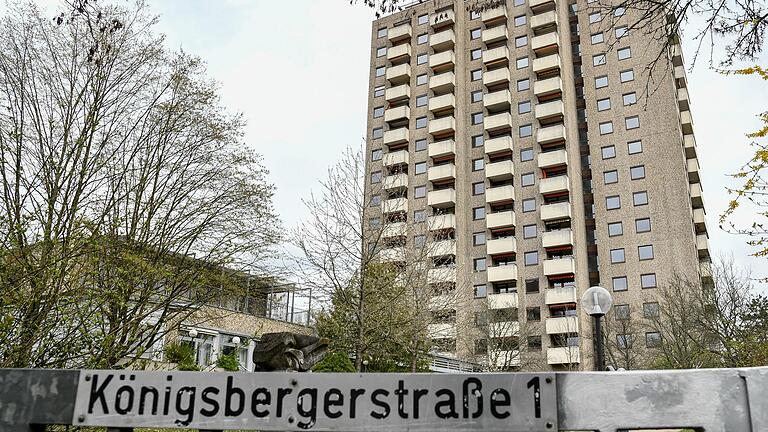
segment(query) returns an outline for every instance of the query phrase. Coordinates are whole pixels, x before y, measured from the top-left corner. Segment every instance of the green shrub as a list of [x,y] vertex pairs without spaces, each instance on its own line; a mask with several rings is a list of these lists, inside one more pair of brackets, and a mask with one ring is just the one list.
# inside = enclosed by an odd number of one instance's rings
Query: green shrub
[[177,363],[177,369],[181,371],[199,371],[200,369],[195,360],[195,351],[193,346],[185,344],[175,343],[165,344],[164,351],[165,360],[170,363]]
[[356,369],[346,354],[341,352],[331,352],[326,355],[325,358],[315,365],[312,369],[315,372],[356,372]]
[[217,366],[220,368],[230,372],[235,372],[240,371],[239,362],[235,354],[220,354],[217,360]]

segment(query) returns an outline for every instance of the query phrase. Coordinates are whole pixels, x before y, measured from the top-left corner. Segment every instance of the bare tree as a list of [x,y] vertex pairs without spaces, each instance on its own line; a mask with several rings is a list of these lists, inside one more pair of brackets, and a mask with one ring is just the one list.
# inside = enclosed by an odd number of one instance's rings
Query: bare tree
[[604,345],[607,363],[616,368],[622,368],[626,370],[647,369],[656,354],[651,348],[646,347],[646,334],[649,330],[648,323],[640,311],[630,309],[630,305],[617,305],[605,316],[605,325],[603,329]]

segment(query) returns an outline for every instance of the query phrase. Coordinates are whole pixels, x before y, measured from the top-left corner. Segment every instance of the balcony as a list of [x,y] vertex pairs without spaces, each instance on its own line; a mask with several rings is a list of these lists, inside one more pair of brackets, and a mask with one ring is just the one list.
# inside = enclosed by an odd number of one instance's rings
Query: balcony
[[695,183],[690,185],[690,194],[693,208],[703,208],[704,206],[703,198],[702,193],[702,188],[700,183]]
[[410,108],[406,105],[395,107],[396,108],[390,108],[385,111],[385,116],[384,118],[385,122],[391,122],[401,120],[410,120]]
[[483,63],[487,65],[502,62],[509,62],[509,48],[505,45],[499,47],[488,50],[484,50],[482,56]]
[[455,97],[453,93],[449,93],[439,96],[430,98],[429,101],[428,107],[431,112],[453,111],[455,108]]
[[559,176],[541,179],[539,183],[539,189],[541,194],[547,196],[545,195],[557,194],[565,192],[570,192],[570,188],[569,179],[567,175],[559,175]]
[[512,160],[502,160],[504,161],[495,162],[486,164],[485,169],[485,173],[486,177],[490,180],[501,180],[510,179],[514,177],[514,165]]
[[556,347],[547,349],[547,360],[548,364],[553,365],[567,364],[580,363],[580,351],[578,345],[573,347]]
[[521,360],[519,351],[512,351],[508,350],[506,351],[494,350],[496,351],[491,351],[490,356],[494,363],[497,368],[517,367],[521,366]]
[[430,158],[438,159],[450,157],[455,155],[455,142],[452,138],[447,140],[440,141],[434,142],[429,144],[428,149],[428,154]]
[[543,13],[534,15],[530,18],[530,27],[535,33],[539,33],[549,28],[555,27],[556,29],[558,22],[558,18],[555,10]]
[[449,135],[455,133],[455,121],[454,117],[450,116],[448,117],[444,117],[437,119],[431,120],[429,123],[429,133],[434,136],[442,136]]
[[545,289],[545,305],[566,304],[572,304],[577,302],[576,289],[572,287],[565,288]]
[[678,89],[677,93],[678,105],[681,111],[686,111],[690,109],[689,106],[689,97],[687,89],[683,88],[682,89]]
[[568,317],[547,318],[545,324],[546,334],[550,335],[554,334],[575,333],[579,332],[578,320],[576,316],[566,316]]
[[407,127],[395,129],[385,131],[383,138],[383,141],[385,145],[389,146],[406,143],[409,141],[409,131]]
[[410,59],[411,55],[411,45],[407,43],[399,45],[388,48],[387,53],[387,60],[394,61]]
[[430,36],[430,46],[437,52],[453,48],[455,44],[455,34],[452,29],[448,29],[434,34]]
[[456,219],[454,214],[443,214],[441,215],[436,215],[428,217],[428,226],[430,231],[437,231],[451,229],[456,229]]
[[706,233],[707,231],[706,215],[704,209],[698,208],[693,210],[693,220],[696,231],[699,234]]
[[543,260],[543,271],[545,276],[549,277],[554,276],[575,274],[575,259],[572,257],[566,257],[564,258]]
[[490,213],[486,215],[486,227],[491,230],[497,230],[507,228],[516,227],[516,219],[514,211],[504,211],[502,212]]
[[428,192],[428,205],[436,208],[447,207],[454,207],[456,203],[456,193],[455,189],[449,188],[451,189],[443,189],[435,191]]
[[456,166],[452,163],[445,164],[431,167],[428,170],[428,180],[432,182],[439,182],[449,180],[454,180],[456,177]]
[[563,120],[564,115],[564,105],[562,101],[558,100],[550,102],[536,105],[535,110],[535,118],[543,125],[550,122]]
[[695,137],[693,134],[684,135],[684,147],[686,158],[697,158],[697,149]]
[[679,66],[684,64],[683,57],[683,55],[681,47],[678,42],[677,44],[672,45],[670,49],[671,53],[671,56],[673,60],[673,64],[676,66]]
[[509,236],[511,237],[500,238],[488,240],[487,245],[487,251],[488,255],[494,256],[499,255],[510,255],[516,253],[516,241],[515,237]]
[[455,55],[453,50],[445,51],[431,55],[429,59],[429,64],[430,68],[435,69],[446,69],[455,66]]
[[500,282],[516,280],[518,279],[518,272],[516,264],[510,264],[502,266],[492,266],[487,268],[487,276],[489,282]]
[[393,42],[397,42],[403,40],[412,38],[412,26],[409,24],[403,24],[398,26],[388,29],[388,39]]
[[427,273],[427,280],[429,284],[455,283],[457,279],[456,276],[456,267],[442,267],[438,268],[429,269]]
[[513,152],[513,141],[512,137],[508,136],[501,137],[490,139],[485,141],[484,146],[485,153],[490,156],[500,155]]
[[562,81],[560,77],[556,77],[550,78],[544,80],[534,81],[534,93],[540,101],[542,101],[560,94],[562,93]]
[[387,238],[399,237],[403,237],[406,235],[406,231],[407,227],[405,222],[398,222],[394,223],[388,223],[383,227],[382,232],[382,237]]
[[456,335],[456,328],[454,324],[446,323],[441,323],[437,324],[429,324],[427,328],[428,335],[432,339],[455,339]]
[[493,9],[485,10],[481,12],[481,20],[486,24],[498,22],[507,20],[507,8],[503,5]]
[[410,65],[406,63],[400,65],[387,68],[386,73],[386,79],[395,85],[401,84],[405,84],[410,82],[411,73],[411,69]]
[[508,31],[506,25],[503,25],[483,30],[482,35],[482,39],[483,43],[488,44],[509,39],[508,38]]
[[534,72],[538,75],[547,74],[561,69],[561,59],[559,54],[553,54],[551,55],[534,59],[532,63],[532,67]]
[[542,205],[540,209],[540,217],[544,222],[568,219],[572,217],[571,211],[571,207],[569,202],[558,202],[560,203],[548,204]]
[[446,294],[444,295],[432,296],[429,300],[429,311],[437,311],[454,310],[456,306],[456,295]]
[[558,125],[550,126],[538,129],[537,134],[537,143],[542,146],[550,144],[560,143],[566,141],[566,130],[564,125],[560,124]]
[[698,159],[693,158],[693,159],[686,159],[688,177],[690,183],[696,183],[700,182],[699,169]]
[[388,262],[398,262],[405,261],[406,252],[405,247],[396,247],[394,248],[390,248],[384,249],[379,253],[379,257],[381,261]]
[[683,130],[683,134],[693,134],[693,126],[692,117],[690,111],[683,111],[680,113],[681,125]]
[[518,293],[501,293],[499,294],[489,294],[487,297],[488,305],[488,309],[495,310],[501,309],[518,308]]
[[542,169],[561,166],[567,166],[568,162],[568,158],[567,151],[563,149],[552,151],[549,152],[539,153],[538,158],[538,167]]
[[549,8],[554,8],[555,6],[555,1],[553,0],[529,0],[529,6],[534,12],[542,9]]
[[432,27],[438,28],[447,25],[452,25],[455,21],[455,16],[454,11],[449,9],[434,13],[430,17],[430,22]]
[[404,213],[408,211],[408,202],[407,198],[395,198],[382,201],[382,213]]
[[385,190],[390,190],[403,188],[407,188],[409,184],[408,179],[408,175],[404,173],[387,176],[383,178],[382,187]]
[[706,258],[710,256],[709,251],[709,247],[708,238],[707,234],[700,234],[696,236],[696,242],[698,254],[700,259],[702,258]]
[[388,88],[385,93],[385,99],[389,102],[397,102],[411,98],[411,92],[410,87],[407,83],[402,85]]
[[455,87],[455,76],[454,72],[446,72],[430,77],[429,84],[429,89],[438,94],[440,94],[453,91]]
[[559,247],[566,246],[572,246],[574,243],[572,230],[570,228],[564,229],[552,231],[546,231],[542,233],[542,247],[546,249]]
[[456,255],[456,240],[443,240],[432,243],[429,248],[428,255],[429,257],[452,256]]
[[485,72],[483,75],[483,84],[488,87],[511,82],[510,81],[510,72],[508,68],[504,67],[502,68],[494,69],[494,70]]
[[513,185],[506,185],[504,186],[494,187],[486,189],[486,202],[490,204],[498,204],[510,202],[514,201],[515,197],[515,191]]
[[404,165],[409,165],[409,153],[405,150],[400,150],[402,151],[391,152],[384,154],[383,161],[383,165],[389,167],[389,166]]
[[559,36],[557,32],[553,32],[542,35],[534,36],[531,40],[531,48],[537,55],[542,54],[550,53],[559,51]]
[[511,105],[511,100],[512,98],[509,89],[505,90],[498,91],[484,95],[483,102],[484,107],[490,112],[497,112],[503,110],[508,110]]
[[490,323],[489,328],[489,336],[492,338],[503,338],[514,337],[519,336],[520,330],[519,322],[515,321],[508,321],[504,322],[498,322]]
[[678,88],[687,88],[687,81],[686,74],[684,66],[676,66],[674,69],[674,76]]
[[507,112],[497,113],[499,114],[490,115],[484,119],[484,126],[485,130],[492,133],[512,129],[512,119],[511,114]]

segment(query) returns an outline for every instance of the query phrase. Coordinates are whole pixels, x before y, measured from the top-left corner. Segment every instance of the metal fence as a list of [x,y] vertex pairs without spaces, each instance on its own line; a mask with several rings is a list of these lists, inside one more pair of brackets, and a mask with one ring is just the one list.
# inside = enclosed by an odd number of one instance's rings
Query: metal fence
[[768,368],[677,371],[460,374],[373,374],[162,372],[71,370],[0,370],[0,431],[43,431],[46,425],[102,426],[123,432],[140,427],[178,428],[208,430],[378,430],[604,431],[690,428],[698,431],[747,432],[768,431]]

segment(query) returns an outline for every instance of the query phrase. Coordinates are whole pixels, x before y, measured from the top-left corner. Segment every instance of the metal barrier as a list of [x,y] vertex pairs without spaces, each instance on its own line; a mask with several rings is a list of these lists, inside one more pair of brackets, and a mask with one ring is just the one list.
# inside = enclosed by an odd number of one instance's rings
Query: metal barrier
[[264,431],[283,430],[408,430],[603,431],[690,428],[698,431],[757,432],[768,431],[768,368],[671,371],[468,374],[366,374],[163,372],[71,370],[0,370],[0,431],[42,431],[46,425],[107,426],[109,430],[128,431],[138,427],[178,428],[208,430],[255,429]]

